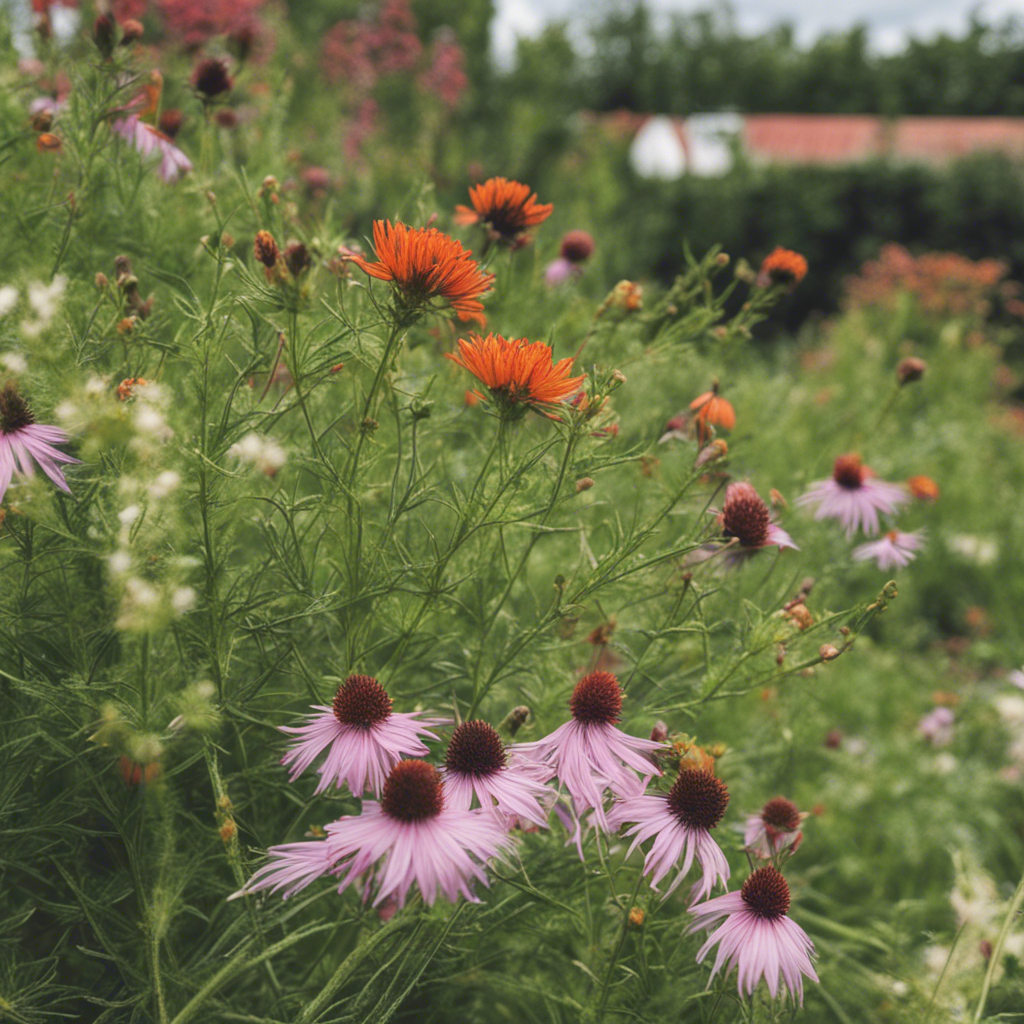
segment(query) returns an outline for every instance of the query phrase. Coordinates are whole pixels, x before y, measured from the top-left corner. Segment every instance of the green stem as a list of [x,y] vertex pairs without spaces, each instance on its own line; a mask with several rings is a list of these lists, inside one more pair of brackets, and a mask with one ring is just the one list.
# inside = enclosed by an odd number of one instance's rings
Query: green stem
[[1024,901],[1024,875],[1022,875],[1003,923],[998,937],[989,959],[988,965],[977,1007],[973,1019],[973,1024],[977,1024],[981,1019],[996,969],[1001,960],[1004,944]]
[[600,1024],[604,1017],[609,996],[612,976],[626,940],[629,926],[629,915],[638,893],[643,877],[643,870],[637,872],[637,879],[627,904],[623,911],[623,918],[616,946],[607,968],[603,982],[600,1000],[593,1024]]

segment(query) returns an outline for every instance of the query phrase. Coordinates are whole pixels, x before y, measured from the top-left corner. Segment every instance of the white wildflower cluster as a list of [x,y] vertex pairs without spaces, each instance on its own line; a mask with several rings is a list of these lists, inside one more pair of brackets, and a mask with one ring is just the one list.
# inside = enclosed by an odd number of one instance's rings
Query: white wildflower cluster
[[251,432],[229,448],[228,454],[256,468],[267,476],[274,477],[286,461],[287,457],[283,448],[272,439],[264,437],[255,432]]
[[0,366],[9,373],[18,376],[24,375],[28,369],[28,365],[26,360],[22,354],[18,352],[9,351],[7,352],[0,352]]
[[167,727],[170,732],[177,733],[187,730],[198,732],[208,732],[216,726],[219,720],[219,711],[215,703],[216,688],[210,680],[201,680],[188,686],[176,696],[174,703],[179,712],[169,723]]
[[994,564],[999,556],[999,546],[997,541],[991,537],[968,534],[955,534],[946,537],[946,544],[950,552],[980,567],[986,567]]
[[[935,1005],[944,1009],[956,1019],[974,1005],[977,987],[988,966],[987,959],[981,951],[983,943],[993,943],[1008,909],[1008,902],[1000,896],[998,886],[992,877],[982,869],[972,853],[956,849],[952,854],[954,866],[954,885],[949,897],[960,930],[955,945],[934,944],[924,950],[924,962],[928,977],[923,987],[929,995],[934,992]],[[1007,938],[1003,951],[1019,958],[1024,954],[1024,934],[1011,934]],[[1002,975],[1002,967],[997,967],[996,980]]]
[[63,275],[56,275],[48,286],[42,282],[31,282],[27,288],[27,297],[32,316],[21,323],[21,328],[24,335],[30,338],[36,338],[48,327],[56,314],[60,300],[67,286],[67,278]]

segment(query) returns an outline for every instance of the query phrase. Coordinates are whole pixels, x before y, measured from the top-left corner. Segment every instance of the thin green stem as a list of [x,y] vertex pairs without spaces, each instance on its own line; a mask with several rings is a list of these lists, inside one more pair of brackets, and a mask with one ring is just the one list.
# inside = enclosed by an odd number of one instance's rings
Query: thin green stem
[[973,1019],[973,1024],[978,1024],[982,1017],[984,1009],[996,970],[1002,959],[1002,952],[1007,938],[1024,903],[1024,875],[1022,875],[1012,899],[995,944],[990,955],[982,989]]

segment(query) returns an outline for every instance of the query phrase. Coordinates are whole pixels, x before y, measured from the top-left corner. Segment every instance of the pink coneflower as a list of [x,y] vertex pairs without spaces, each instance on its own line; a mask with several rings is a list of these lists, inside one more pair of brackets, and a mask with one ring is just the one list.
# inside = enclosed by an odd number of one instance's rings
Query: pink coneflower
[[923,716],[917,725],[917,731],[935,747],[944,747],[952,743],[954,735],[955,714],[949,707],[940,706]]
[[738,539],[741,552],[752,552],[767,546],[776,546],[781,550],[788,548],[798,550],[790,535],[773,522],[769,508],[752,485],[746,482],[739,482],[728,485],[722,511],[717,518],[725,537]]
[[872,471],[862,464],[859,454],[847,454],[836,458],[832,477],[812,484],[810,489],[797,500],[797,504],[817,504],[814,519],[836,518],[845,526],[847,538],[851,539],[858,528],[871,537],[879,532],[879,514],[893,514],[898,507],[909,500],[907,493],[898,485],[874,479]]
[[794,803],[783,797],[779,796],[768,801],[758,815],[752,815],[747,818],[744,841],[746,847],[762,859],[770,859],[780,852],[787,849],[795,850],[801,840],[800,824],[807,816],[807,812],[800,812]]
[[0,500],[1,502],[16,470],[26,477],[34,476],[33,459],[52,482],[67,493],[71,493],[60,467],[60,463],[78,463],[81,461],[64,453],[52,446],[69,441],[64,431],[56,427],[37,424],[30,408],[13,383],[6,383],[0,390]]
[[627,856],[640,844],[653,836],[655,840],[645,859],[644,873],[650,875],[652,888],[657,890],[657,884],[682,857],[684,861],[665,895],[671,894],[689,872],[695,857],[703,872],[703,877],[694,888],[693,899],[704,898],[709,895],[717,879],[725,886],[730,874],[728,862],[710,833],[721,821],[729,802],[728,786],[710,771],[699,768],[684,767],[667,795],[643,795],[616,802],[608,813],[609,823],[616,828],[627,822],[637,822],[625,835],[634,837]]
[[720,945],[711,978],[724,966],[726,974],[737,968],[739,995],[752,995],[763,976],[773,999],[781,988],[802,1005],[803,995],[803,975],[818,982],[811,960],[814,950],[813,944],[801,927],[787,916],[790,903],[790,892],[784,877],[775,867],[768,865],[753,872],[740,890],[716,897],[690,909],[695,919],[688,932],[712,928],[724,917],[724,921],[708,938],[697,954],[700,963],[715,945]]
[[136,115],[129,116],[112,122],[111,129],[131,144],[145,159],[155,152],[160,156],[159,174],[163,181],[171,184],[179,177],[192,170],[193,164],[165,133],[143,121]]
[[897,530],[891,530],[878,540],[866,543],[855,548],[852,553],[852,558],[856,561],[874,560],[880,570],[886,571],[896,568],[903,568],[916,557],[916,552],[924,545],[924,532],[919,530],[908,534]]
[[315,793],[321,793],[332,784],[341,789],[343,781],[354,796],[361,796],[367,790],[379,796],[389,771],[407,754],[425,754],[429,750],[420,738],[438,739],[428,728],[442,724],[444,719],[420,718],[421,712],[393,713],[391,699],[376,679],[363,675],[350,675],[337,690],[332,706],[312,706],[318,713],[307,717],[307,724],[297,727],[279,726],[281,732],[296,734],[302,739],[283,756],[281,764],[291,766],[290,782],[294,780],[312,764],[326,748],[330,748],[323,764],[318,770],[321,778]]
[[548,809],[554,797],[554,792],[540,781],[541,775],[550,776],[549,769],[539,774],[536,765],[518,760],[510,762],[508,753],[498,731],[486,722],[474,720],[465,722],[456,728],[449,743],[446,755],[443,775],[447,805],[455,809],[468,811],[475,795],[483,808],[496,807],[498,812],[508,818],[524,820],[542,827],[547,827]]
[[272,862],[262,866],[234,897],[265,889],[282,890],[285,899],[327,873],[341,875],[338,893],[343,892],[360,874],[371,872],[366,889],[376,888],[375,907],[393,898],[401,908],[414,881],[427,904],[433,904],[439,892],[452,903],[462,894],[469,901],[478,902],[471,888],[474,878],[487,886],[483,865],[513,841],[498,817],[489,811],[457,809],[445,805],[445,792],[438,770],[421,760],[404,760],[395,765],[386,779],[380,803],[366,801],[360,815],[345,816],[326,826],[326,839],[275,846],[267,850]]
[[622,695],[617,678],[609,672],[597,671],[584,677],[576,686],[570,701],[572,719],[541,740],[514,746],[514,751],[524,758],[549,764],[572,798],[577,817],[592,809],[595,822],[605,831],[611,830],[604,812],[603,801],[608,788],[621,797],[637,797],[645,787],[636,773],[648,778],[661,773],[649,756],[666,748],[664,744],[624,734],[613,725],[619,721],[622,707]]

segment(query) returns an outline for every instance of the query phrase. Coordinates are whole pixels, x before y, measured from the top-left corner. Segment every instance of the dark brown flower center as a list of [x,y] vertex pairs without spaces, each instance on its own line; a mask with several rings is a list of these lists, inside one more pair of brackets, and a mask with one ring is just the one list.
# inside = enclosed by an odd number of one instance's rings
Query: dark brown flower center
[[449,771],[478,776],[489,776],[505,767],[507,757],[504,745],[498,732],[489,724],[482,721],[475,720],[464,722],[456,728],[449,743],[445,759],[445,766]]
[[230,90],[233,84],[226,65],[222,61],[212,58],[200,63],[194,73],[193,82],[197,90],[208,97],[214,97]]
[[381,806],[385,814],[397,821],[408,822],[422,821],[437,816],[443,808],[444,800],[441,779],[436,769],[421,759],[401,760],[391,771],[385,783],[381,800]]
[[741,898],[755,915],[767,920],[776,920],[787,914],[790,903],[790,890],[783,875],[773,866],[769,865],[755,871],[748,877],[741,890]]
[[851,490],[860,488],[864,482],[865,470],[858,454],[847,454],[837,458],[834,464],[833,477],[836,483],[845,488]]
[[800,814],[796,805],[782,796],[769,800],[762,809],[761,818],[765,825],[777,831],[791,832],[797,829],[800,823]]
[[13,384],[9,383],[0,388],[0,434],[10,434],[34,423],[35,419],[27,403]]
[[382,686],[372,677],[361,675],[350,675],[338,689],[333,702],[333,712],[339,723],[365,728],[369,728],[386,720],[390,716],[392,709],[392,701]]
[[507,201],[499,205],[495,205],[481,213],[481,219],[490,224],[494,231],[507,238],[513,237],[524,229],[526,221],[526,216],[523,203]]
[[709,771],[691,768],[683,768],[668,795],[668,805],[670,810],[683,825],[709,830],[716,827],[721,821],[729,802],[729,792],[725,783]]
[[752,487],[738,485],[731,488],[724,505],[722,517],[722,528],[726,536],[737,538],[743,547],[761,547],[769,537],[770,515],[768,507]]
[[576,686],[570,700],[570,707],[573,718],[583,724],[611,724],[617,722],[621,714],[622,704],[622,695],[617,678],[612,673],[597,671],[585,676]]

